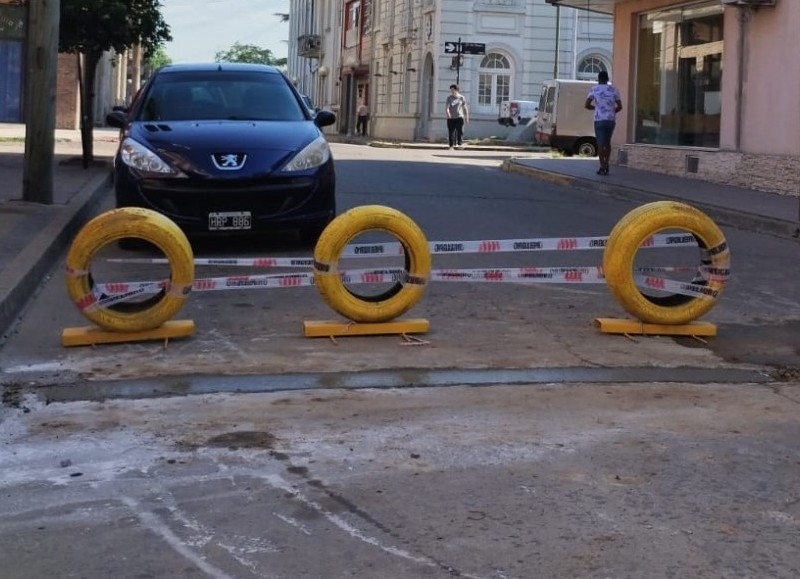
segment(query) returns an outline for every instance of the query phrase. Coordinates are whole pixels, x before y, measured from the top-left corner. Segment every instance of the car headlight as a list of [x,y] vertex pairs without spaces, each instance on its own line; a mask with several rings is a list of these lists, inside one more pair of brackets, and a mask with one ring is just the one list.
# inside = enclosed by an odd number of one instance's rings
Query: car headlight
[[155,153],[138,142],[131,138],[125,138],[120,149],[120,157],[123,163],[132,169],[145,175],[150,174],[162,176],[167,175],[176,176],[180,173],[174,169],[169,165]]
[[320,166],[324,164],[329,160],[331,155],[329,145],[324,137],[320,136],[308,145],[287,163],[281,171],[290,172],[309,170]]

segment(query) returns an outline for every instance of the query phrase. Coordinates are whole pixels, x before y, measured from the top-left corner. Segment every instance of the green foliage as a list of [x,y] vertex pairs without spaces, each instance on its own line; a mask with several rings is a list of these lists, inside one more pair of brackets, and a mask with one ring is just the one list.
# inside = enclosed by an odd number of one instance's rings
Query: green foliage
[[247,63],[264,64],[276,66],[286,66],[287,58],[275,58],[271,50],[262,48],[256,45],[244,44],[236,42],[228,51],[220,51],[215,54],[214,62],[232,62]]
[[172,63],[172,59],[168,55],[165,50],[163,46],[158,46],[154,51],[151,56],[147,60],[147,65],[150,70],[155,70],[161,67]]
[[160,11],[161,4],[160,0],[61,0],[59,40],[59,51],[70,53],[99,54],[110,49],[120,52],[141,43],[145,58],[149,58],[163,42],[172,40],[169,27],[164,21]]

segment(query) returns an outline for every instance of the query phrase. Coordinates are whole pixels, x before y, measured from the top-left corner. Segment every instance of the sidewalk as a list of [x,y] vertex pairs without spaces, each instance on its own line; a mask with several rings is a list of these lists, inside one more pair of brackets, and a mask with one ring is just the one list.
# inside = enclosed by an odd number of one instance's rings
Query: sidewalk
[[0,247],[0,342],[44,277],[69,245],[71,239],[88,218],[93,207],[101,198],[111,184],[111,160],[118,136],[118,130],[96,129],[94,146],[95,164],[88,169],[82,168],[80,135],[78,131],[56,131],[53,205],[44,205],[22,201],[25,126],[0,124]]
[[[81,149],[78,131],[56,131],[56,157],[54,171],[54,204],[47,206],[21,201],[25,125],[0,125],[0,218],[0,343],[24,307],[28,299],[68,246],[71,239],[88,218],[92,209],[109,189],[111,182],[111,161],[116,145],[118,133],[115,129],[94,129],[96,165],[84,170],[80,161]],[[602,192],[609,195],[646,202],[662,199],[672,199],[687,202],[706,212],[714,221],[743,229],[795,238],[800,237],[800,198],[784,196],[621,167],[613,167],[609,176],[596,176],[597,159],[580,158],[515,157],[503,162],[503,170],[524,174],[536,179]],[[336,136],[331,141],[386,147],[425,149],[447,149],[444,144],[386,142]],[[494,144],[467,146],[467,150],[488,150],[522,154],[527,148]]]

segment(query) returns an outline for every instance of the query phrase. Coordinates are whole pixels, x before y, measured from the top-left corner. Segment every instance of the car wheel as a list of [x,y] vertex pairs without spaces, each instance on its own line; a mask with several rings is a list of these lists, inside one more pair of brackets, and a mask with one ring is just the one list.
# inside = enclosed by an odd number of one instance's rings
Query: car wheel
[[597,156],[597,149],[596,142],[592,139],[582,139],[577,142],[575,148],[575,154],[586,157],[593,157]]

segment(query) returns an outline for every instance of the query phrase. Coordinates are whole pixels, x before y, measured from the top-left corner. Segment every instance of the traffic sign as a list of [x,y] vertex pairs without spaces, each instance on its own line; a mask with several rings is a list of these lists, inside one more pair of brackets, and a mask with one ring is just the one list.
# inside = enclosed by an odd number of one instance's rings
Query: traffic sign
[[462,43],[461,53],[463,54],[484,55],[485,53],[486,45],[482,43]]
[[466,54],[481,55],[485,54],[486,45],[482,43],[450,42],[445,42],[445,54]]

